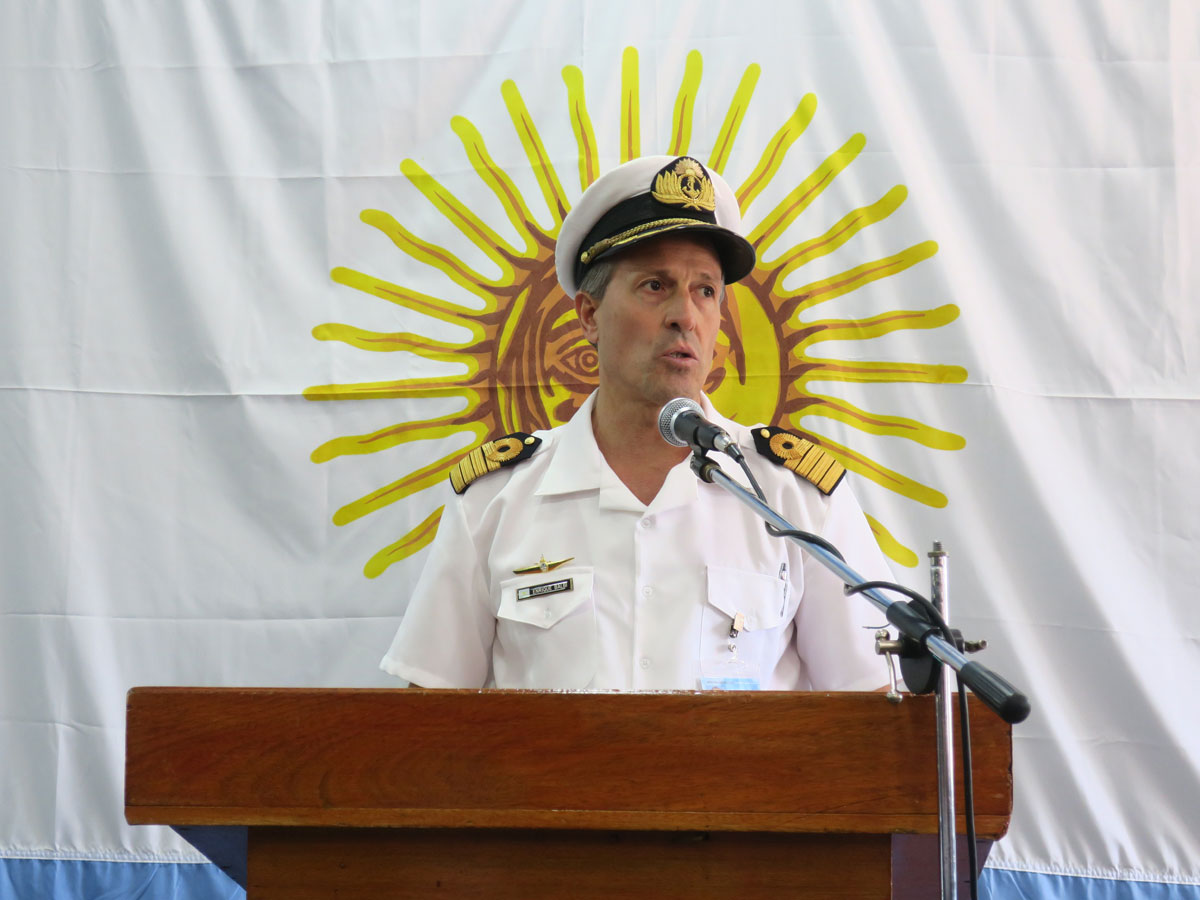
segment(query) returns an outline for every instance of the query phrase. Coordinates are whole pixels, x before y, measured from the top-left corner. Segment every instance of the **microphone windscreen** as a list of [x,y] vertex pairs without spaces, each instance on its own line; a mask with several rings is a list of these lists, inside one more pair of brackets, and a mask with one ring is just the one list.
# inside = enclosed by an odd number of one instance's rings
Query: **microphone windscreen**
[[702,416],[702,409],[697,402],[689,398],[680,397],[668,401],[660,411],[658,419],[658,427],[661,435],[666,442],[674,446],[684,447],[689,446],[688,440],[677,433],[675,425],[680,415],[685,412],[692,412]]

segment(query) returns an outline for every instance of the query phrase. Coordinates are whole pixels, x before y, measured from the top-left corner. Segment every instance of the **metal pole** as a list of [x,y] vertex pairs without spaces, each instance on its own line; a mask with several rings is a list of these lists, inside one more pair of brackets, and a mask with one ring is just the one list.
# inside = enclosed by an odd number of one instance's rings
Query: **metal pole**
[[[941,900],[957,900],[956,822],[955,817],[953,733],[953,708],[952,681],[948,667],[942,665],[936,697],[937,757],[939,780],[939,841],[941,868]],[[933,551],[928,554],[930,560],[931,600],[945,621],[949,622],[948,581],[948,555],[944,550],[940,541],[933,541]]]

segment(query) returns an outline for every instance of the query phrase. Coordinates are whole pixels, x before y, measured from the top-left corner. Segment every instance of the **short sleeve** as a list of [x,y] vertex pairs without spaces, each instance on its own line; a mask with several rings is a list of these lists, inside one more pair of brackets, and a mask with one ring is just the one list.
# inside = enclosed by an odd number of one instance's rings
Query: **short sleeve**
[[479,688],[485,686],[491,669],[491,655],[495,632],[495,621],[476,537],[470,530],[462,496],[452,496],[444,508],[437,535],[396,634],[380,665],[384,671],[413,683],[432,688]]
[[[862,596],[845,596],[841,579],[806,552],[804,566],[804,594],[796,616],[796,648],[807,672],[812,690],[874,690],[887,683],[886,661],[874,652],[874,631],[887,625],[885,615]],[[891,572],[847,480],[830,496],[828,511],[820,534],[841,552],[847,564],[867,580],[894,580]]]

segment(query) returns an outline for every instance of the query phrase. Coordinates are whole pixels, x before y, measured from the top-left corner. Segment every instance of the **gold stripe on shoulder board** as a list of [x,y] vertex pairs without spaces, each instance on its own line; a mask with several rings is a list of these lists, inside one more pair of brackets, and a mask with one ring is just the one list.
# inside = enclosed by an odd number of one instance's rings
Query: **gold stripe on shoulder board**
[[791,432],[772,426],[761,426],[752,430],[756,447],[763,456],[786,468],[815,485],[823,494],[830,495],[840,482],[845,473],[845,467],[828,452],[809,440]]
[[464,458],[450,470],[449,476],[454,491],[458,494],[462,494],[471,483],[482,476],[530,458],[542,440],[526,433],[516,432],[487,442],[470,450]]

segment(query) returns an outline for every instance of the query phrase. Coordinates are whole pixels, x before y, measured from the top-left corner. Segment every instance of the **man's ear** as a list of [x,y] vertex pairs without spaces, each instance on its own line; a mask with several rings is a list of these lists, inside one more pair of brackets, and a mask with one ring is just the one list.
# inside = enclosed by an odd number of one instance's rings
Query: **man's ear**
[[599,303],[589,294],[580,290],[574,297],[575,308],[585,337],[593,346],[597,343],[598,331],[596,320],[596,314]]

